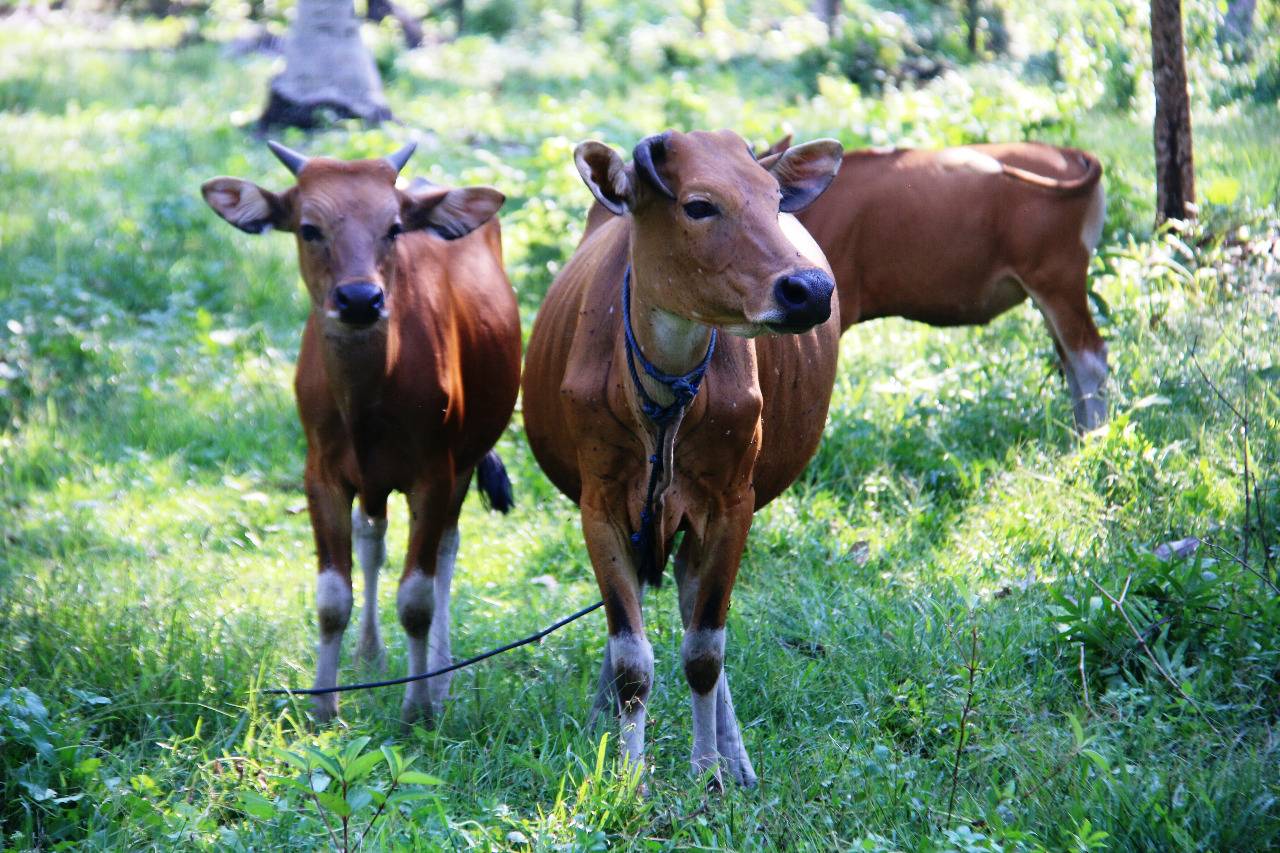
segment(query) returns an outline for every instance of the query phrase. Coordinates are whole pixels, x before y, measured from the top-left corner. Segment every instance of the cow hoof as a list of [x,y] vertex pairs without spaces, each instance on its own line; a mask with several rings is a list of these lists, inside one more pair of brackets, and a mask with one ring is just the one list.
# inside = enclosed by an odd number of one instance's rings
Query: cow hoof
[[752,789],[758,786],[758,778],[754,771],[748,767],[738,767],[733,769],[733,775],[736,781],[743,787],[747,789]]
[[336,694],[328,694],[313,697],[313,717],[318,724],[326,724],[331,722],[338,716],[338,698]]
[[401,710],[401,723],[408,730],[417,724],[429,729],[435,727],[435,714],[430,704],[404,703]]

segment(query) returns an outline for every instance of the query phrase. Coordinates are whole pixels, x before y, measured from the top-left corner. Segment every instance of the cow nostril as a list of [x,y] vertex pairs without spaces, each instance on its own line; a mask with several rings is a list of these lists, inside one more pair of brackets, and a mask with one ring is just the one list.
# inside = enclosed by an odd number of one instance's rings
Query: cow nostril
[[798,278],[787,276],[778,283],[777,293],[781,302],[788,306],[802,306],[809,300],[809,289],[804,282]]
[[380,286],[372,282],[356,282],[338,286],[333,293],[333,304],[339,318],[346,323],[358,325],[367,325],[376,322],[385,310],[385,294]]

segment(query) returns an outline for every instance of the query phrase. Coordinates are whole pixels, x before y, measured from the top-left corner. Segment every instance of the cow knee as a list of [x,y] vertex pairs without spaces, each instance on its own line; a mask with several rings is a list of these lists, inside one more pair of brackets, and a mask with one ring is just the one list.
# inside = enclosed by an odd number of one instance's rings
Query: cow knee
[[317,580],[317,618],[321,636],[327,636],[343,633],[349,621],[353,599],[350,580],[343,577],[338,571],[330,569],[320,573]]
[[681,654],[686,678],[691,688],[696,694],[705,695],[715,689],[723,667],[725,637],[723,628],[718,629],[698,629],[685,632],[681,648]]
[[651,645],[645,636],[634,634],[619,634],[609,638],[609,653],[613,666],[614,683],[621,703],[625,708],[636,702],[646,703],[653,681],[654,659]]
[[406,576],[401,582],[397,596],[397,610],[402,627],[411,638],[422,638],[427,635],[432,621],[434,606],[434,592],[432,580],[418,569]]

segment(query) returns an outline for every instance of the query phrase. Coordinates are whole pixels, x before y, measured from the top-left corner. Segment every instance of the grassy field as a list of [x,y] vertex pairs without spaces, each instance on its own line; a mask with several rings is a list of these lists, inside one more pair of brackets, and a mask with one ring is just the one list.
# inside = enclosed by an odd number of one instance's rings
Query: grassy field
[[[576,242],[589,197],[569,162],[574,142],[594,135],[623,148],[665,126],[729,126],[762,143],[788,129],[854,143],[1036,136],[1095,149],[1108,165],[1109,224],[1093,277],[1113,365],[1110,426],[1079,441],[1043,322],[1026,306],[984,329],[939,330],[887,320],[848,333],[825,443],[800,483],[756,518],[729,620],[728,665],[760,787],[707,801],[688,775],[689,721],[673,583],[649,598],[658,681],[650,714],[651,797],[640,801],[616,766],[613,738],[584,729],[605,632],[597,613],[545,641],[462,672],[438,729],[399,731],[397,689],[347,696],[340,725],[315,731],[301,703],[257,696],[260,687],[309,684],[314,660],[313,555],[301,488],[302,443],[289,384],[306,305],[288,238],[237,235],[202,205],[199,182],[223,173],[284,187],[286,172],[241,128],[262,104],[271,61],[225,59],[213,43],[177,47],[172,25],[54,23],[0,28],[0,719],[0,847],[7,849],[319,849],[345,808],[358,834],[392,784],[382,764],[336,803],[333,761],[388,744],[422,773],[375,822],[367,848],[479,849],[1246,850],[1280,846],[1280,602],[1276,589],[1280,230],[1280,115],[1275,106],[1231,106],[1197,115],[1199,180],[1207,199],[1201,227],[1153,234],[1149,117],[1121,112],[1071,113],[1058,93],[1025,87],[996,66],[872,100],[827,77],[815,90],[728,62],[657,79],[608,66],[593,80],[563,57],[601,48],[567,41],[499,52],[483,39],[384,63],[389,99],[404,125],[283,137],[307,153],[381,156],[406,137],[421,142],[409,173],[503,189],[507,262],[528,325],[549,282]],[[573,507],[553,490],[531,458],[517,417],[499,447],[514,480],[518,509],[499,520],[468,499],[454,609],[456,654],[471,654],[546,625],[597,597]],[[395,675],[405,664],[388,582],[382,615]],[[1191,535],[1209,540],[1193,557],[1159,560],[1153,548]],[[389,541],[393,566],[406,530],[404,507],[394,506]],[[1244,501],[1244,447],[1255,488]]]

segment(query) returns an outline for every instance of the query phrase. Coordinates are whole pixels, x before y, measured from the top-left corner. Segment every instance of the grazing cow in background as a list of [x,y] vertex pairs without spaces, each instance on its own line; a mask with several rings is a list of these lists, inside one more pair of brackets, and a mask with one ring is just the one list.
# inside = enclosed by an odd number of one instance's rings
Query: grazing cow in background
[[[255,235],[271,227],[296,234],[301,272],[313,305],[303,336],[294,386],[308,446],[305,485],[318,556],[317,608],[320,637],[315,687],[335,687],[342,639],[352,607],[352,536],[366,578],[359,655],[379,664],[385,655],[378,627],[377,576],[385,555],[386,506],[393,489],[406,494],[411,518],[408,551],[397,597],[398,616],[407,634],[411,675],[450,664],[449,617],[450,586],[458,543],[457,520],[474,470],[491,507],[504,510],[511,504],[510,483],[493,447],[511,417],[518,388],[521,337],[515,296],[503,270],[500,231],[495,215],[505,197],[490,187],[451,189],[430,185],[412,194],[396,188],[397,176],[412,153],[412,144],[386,159],[350,162],[304,156],[271,142],[272,150],[297,177],[297,186],[276,194],[241,179],[218,177],[202,185],[205,201],[233,226]],[[448,677],[409,683],[401,713],[404,721],[430,720],[448,693]],[[324,721],[337,714],[337,694],[316,696],[315,715]]]
[[[1089,431],[1106,421],[1107,349],[1088,310],[1087,275],[1090,258],[1100,239],[1106,209],[1098,159],[1082,151],[1030,142],[930,150],[904,149],[846,152],[840,173],[826,194],[797,216],[825,253],[835,274],[841,310],[840,329],[874,318],[896,316],[940,326],[984,324],[1030,296],[1048,323],[1073,399],[1077,429]],[[762,154],[774,157],[790,145],[788,136]]]
[[723,132],[668,133],[641,141],[630,166],[601,142],[583,142],[575,151],[576,168],[601,205],[614,216],[587,234],[546,295],[531,333],[523,385],[523,409],[530,448],[554,484],[580,506],[584,538],[604,600],[609,632],[593,716],[606,709],[620,715],[626,752],[637,764],[643,760],[645,710],[653,680],[653,656],[641,610],[643,586],[658,586],[677,532],[683,533],[674,565],[685,634],[680,653],[692,695],[694,771],[711,771],[719,788],[722,764],[741,784],[757,781],[741,737],[723,667],[725,617],[753,513],[783,491],[800,474],[819,444],[835,379],[839,317],[831,312],[834,284],[819,248],[792,217],[826,188],[839,166],[841,147],[833,140],[814,141],[758,163],[740,136]]

